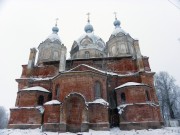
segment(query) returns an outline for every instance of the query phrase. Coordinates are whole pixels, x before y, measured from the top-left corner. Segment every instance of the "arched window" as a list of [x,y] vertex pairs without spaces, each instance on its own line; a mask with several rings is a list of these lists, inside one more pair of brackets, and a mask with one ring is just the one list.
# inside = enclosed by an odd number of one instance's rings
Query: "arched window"
[[44,101],[44,96],[40,95],[38,98],[38,105],[43,105]]
[[48,101],[51,101],[52,99],[52,93],[49,93],[48,96]]
[[58,100],[60,96],[60,86],[58,85],[56,85],[55,91],[55,95]]
[[101,98],[101,86],[100,82],[96,81],[95,84],[94,90],[95,94],[95,99]]
[[146,101],[150,101],[150,98],[148,90],[145,91],[146,97]]
[[90,56],[90,54],[87,50],[85,53],[85,58],[89,58]]
[[125,103],[126,101],[126,97],[124,92],[122,93],[121,94],[121,103]]

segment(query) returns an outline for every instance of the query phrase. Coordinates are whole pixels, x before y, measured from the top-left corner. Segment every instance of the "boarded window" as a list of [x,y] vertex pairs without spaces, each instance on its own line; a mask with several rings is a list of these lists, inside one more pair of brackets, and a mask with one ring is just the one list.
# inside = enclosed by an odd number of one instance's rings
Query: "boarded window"
[[55,90],[56,98],[59,99],[60,95],[60,86],[58,85],[57,84]]
[[122,93],[121,94],[121,103],[125,103],[126,101],[126,97],[124,92]]
[[147,89],[145,92],[146,96],[146,101],[150,101],[149,91],[148,93]]
[[95,99],[101,98],[101,86],[100,82],[96,81],[98,82],[95,82],[95,86],[94,91],[95,89]]

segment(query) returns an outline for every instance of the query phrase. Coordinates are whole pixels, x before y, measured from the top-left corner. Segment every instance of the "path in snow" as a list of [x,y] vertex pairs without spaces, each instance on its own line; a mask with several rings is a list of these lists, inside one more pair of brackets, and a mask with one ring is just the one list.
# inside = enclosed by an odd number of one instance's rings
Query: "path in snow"
[[[118,129],[120,128],[113,128],[109,131],[97,131],[91,130],[88,132],[83,132],[82,135],[180,135],[180,127],[164,127],[166,128],[158,129],[153,129],[143,130],[139,130],[123,131]],[[0,135],[77,135],[77,134],[73,133],[65,132],[67,133],[50,132],[41,132],[41,130],[39,129],[28,129],[24,130],[16,129],[1,129],[0,131]]]

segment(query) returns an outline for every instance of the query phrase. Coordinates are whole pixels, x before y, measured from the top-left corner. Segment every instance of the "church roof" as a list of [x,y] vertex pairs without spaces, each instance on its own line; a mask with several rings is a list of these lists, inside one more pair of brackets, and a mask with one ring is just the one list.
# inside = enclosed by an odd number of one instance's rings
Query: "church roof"
[[132,86],[149,86],[149,85],[142,83],[132,82],[128,82],[126,83],[121,85],[115,88],[115,90],[118,89],[125,87]]
[[76,40],[75,40],[73,45],[71,49],[72,53],[74,51],[72,50],[78,46],[79,50],[86,49],[96,49],[102,51],[104,51],[105,47],[105,43],[100,37],[95,35],[93,31],[94,31],[94,29],[92,25],[91,26],[90,21],[89,19],[86,25],[85,24],[84,30],[86,33],[82,35]]
[[[56,23],[55,26],[52,28],[52,34],[51,34],[46,38],[51,40],[51,42],[57,41],[56,40],[57,40],[61,42],[60,38],[59,39],[58,32],[59,32],[59,28],[57,27],[57,22]],[[57,20],[56,20],[57,21]]]
[[50,91],[48,91],[48,90],[44,88],[39,86],[34,86],[36,87],[31,87],[20,90],[23,91],[37,91],[46,92],[50,93]]
[[60,38],[59,38],[58,34],[54,33],[50,34],[47,38],[48,39],[52,40],[50,41],[53,42],[57,40],[59,40],[61,42]]
[[101,105],[109,106],[109,103],[103,99],[102,98],[98,98],[100,99],[97,99],[91,102],[88,102],[88,104],[103,104]]
[[63,72],[64,73],[76,71],[81,71],[83,70],[79,67],[85,66],[83,67],[89,68],[84,70],[88,71],[93,70],[98,72],[101,73],[114,76],[121,76],[119,77],[126,76],[132,76],[138,74],[138,72],[134,73],[134,72],[126,74],[120,74],[113,72],[106,71],[98,69],[88,65],[84,64],[81,64],[67,71]]
[[52,100],[50,101],[49,101],[43,104],[46,105],[58,105],[62,103],[57,100]]
[[112,31],[112,35],[116,35],[115,36],[120,33],[122,33],[126,35],[129,34],[125,32],[120,26],[121,23],[116,17],[115,20],[113,24],[114,24],[115,28],[113,32]]

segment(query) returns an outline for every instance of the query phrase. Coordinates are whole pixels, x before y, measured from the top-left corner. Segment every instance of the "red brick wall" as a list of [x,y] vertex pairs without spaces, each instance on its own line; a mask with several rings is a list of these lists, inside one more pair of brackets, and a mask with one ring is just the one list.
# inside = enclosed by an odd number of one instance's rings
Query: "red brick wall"
[[41,95],[44,96],[44,103],[48,101],[48,95],[49,93],[34,91],[20,91],[22,92],[18,92],[16,102],[16,106],[23,107],[28,107],[37,106],[38,101],[38,97]]
[[42,115],[38,109],[34,108],[29,109],[28,107],[28,109],[24,108],[20,109],[10,109],[10,117],[9,124],[41,124],[42,119]]
[[60,121],[60,105],[45,105],[44,108],[45,108],[44,117],[44,123],[59,123]]
[[122,58],[124,59],[116,60],[109,60],[107,63],[107,69],[113,71],[121,73],[126,73],[130,71],[133,72],[137,71],[137,67],[135,62],[136,61],[132,60],[132,58]]
[[108,117],[109,119],[108,114],[108,107],[105,106],[100,104],[89,104],[88,108],[89,116],[89,123],[93,123],[104,122],[108,122]]
[[121,99],[121,93],[124,92],[126,97],[126,102],[125,102],[126,104],[133,103],[140,103],[148,101],[146,99],[146,95],[145,90],[151,89],[149,87],[143,86],[131,86],[129,87],[125,87],[121,89],[117,90],[116,91],[117,105],[118,105],[122,104]]
[[59,70],[58,66],[51,65],[47,65],[42,67],[34,67],[29,74],[27,70],[27,65],[22,65],[23,69],[21,77],[23,78],[31,76],[32,77],[46,77],[53,76],[57,74],[58,74]]
[[149,121],[158,121],[162,118],[159,117],[160,115],[159,111],[157,111],[159,110],[155,108],[157,107],[153,107],[149,105],[134,105],[132,106],[127,106],[125,107],[123,112],[120,116],[120,122],[134,122]]
[[55,80],[54,84],[53,85],[53,99],[56,99],[55,90],[55,86],[59,84],[60,88],[60,101],[63,102],[66,96],[73,92],[82,93],[80,94],[84,95],[86,101],[92,101],[95,99],[94,94],[94,86],[96,81],[98,81],[101,83],[102,89],[102,98],[107,99],[106,86],[106,77],[102,75],[95,74],[90,72],[81,72],[77,73],[67,73],[60,76],[59,79]]
[[151,71],[149,63],[149,59],[148,61],[149,58],[147,57],[143,57],[143,64],[146,71]]
[[102,59],[104,58],[100,59],[89,59],[79,60],[67,61],[67,67],[65,68],[69,69],[73,68],[81,64],[86,64],[92,66],[96,68],[105,70],[118,72],[121,73],[126,73],[130,71],[132,72],[136,72],[138,70],[137,67],[136,60],[132,60],[131,56],[126,58],[116,58]]

